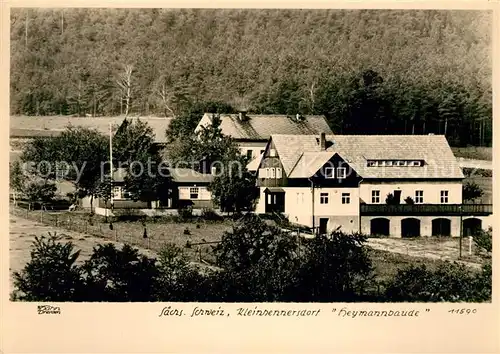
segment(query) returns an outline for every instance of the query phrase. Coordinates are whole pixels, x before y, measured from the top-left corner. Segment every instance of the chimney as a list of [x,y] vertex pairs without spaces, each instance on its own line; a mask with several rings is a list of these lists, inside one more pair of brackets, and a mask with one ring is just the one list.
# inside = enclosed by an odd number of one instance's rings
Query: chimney
[[320,135],[320,150],[322,151],[326,150],[326,135],[323,131]]

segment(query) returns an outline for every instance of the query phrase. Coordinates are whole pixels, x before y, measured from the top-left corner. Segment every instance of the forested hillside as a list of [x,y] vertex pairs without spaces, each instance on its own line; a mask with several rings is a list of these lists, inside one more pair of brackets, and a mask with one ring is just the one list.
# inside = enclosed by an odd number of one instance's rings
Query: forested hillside
[[212,102],[212,107],[224,107],[266,113],[311,113],[327,115],[333,130],[338,133],[431,133],[446,134],[453,145],[491,144],[491,13],[475,11],[241,10],[87,9],[11,9],[11,114],[38,115],[66,114],[85,115],[149,114],[181,115],[192,106]]

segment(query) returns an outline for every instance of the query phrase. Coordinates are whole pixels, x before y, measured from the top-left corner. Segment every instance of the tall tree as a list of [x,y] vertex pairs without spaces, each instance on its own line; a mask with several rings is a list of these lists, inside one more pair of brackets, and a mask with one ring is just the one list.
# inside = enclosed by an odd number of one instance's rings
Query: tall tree
[[131,121],[125,119],[113,138],[113,166],[117,168],[122,167],[127,171],[125,178],[125,186],[127,190],[135,200],[151,201],[161,200],[165,201],[168,197],[168,189],[170,179],[166,164],[163,163],[162,152],[155,143],[155,135],[151,127],[140,119]]

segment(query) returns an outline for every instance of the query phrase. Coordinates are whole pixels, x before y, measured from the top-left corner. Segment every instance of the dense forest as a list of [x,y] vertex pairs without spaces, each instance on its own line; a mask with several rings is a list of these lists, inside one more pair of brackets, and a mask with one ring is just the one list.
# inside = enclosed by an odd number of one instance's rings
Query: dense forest
[[302,10],[82,9],[11,9],[11,115],[107,115],[130,114],[181,116],[194,105],[209,103],[214,107],[263,113],[302,114],[326,114],[334,132],[364,134],[425,134],[429,133],[446,134],[452,145],[491,145],[492,96],[491,83],[491,11]]

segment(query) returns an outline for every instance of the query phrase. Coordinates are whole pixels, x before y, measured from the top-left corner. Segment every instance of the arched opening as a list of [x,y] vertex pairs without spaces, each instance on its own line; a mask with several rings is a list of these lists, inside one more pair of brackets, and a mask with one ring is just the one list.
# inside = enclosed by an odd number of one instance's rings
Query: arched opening
[[473,236],[478,234],[482,229],[482,220],[477,218],[471,218],[463,220],[463,235],[466,236]]
[[432,220],[432,236],[451,236],[451,221],[448,219],[443,218],[440,218]]
[[404,237],[419,237],[420,235],[420,225],[421,223],[419,219],[413,218],[407,218],[401,220],[401,236]]
[[373,235],[389,236],[390,227],[390,223],[389,219],[385,218],[375,218],[370,221],[370,234]]

